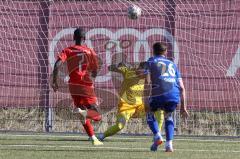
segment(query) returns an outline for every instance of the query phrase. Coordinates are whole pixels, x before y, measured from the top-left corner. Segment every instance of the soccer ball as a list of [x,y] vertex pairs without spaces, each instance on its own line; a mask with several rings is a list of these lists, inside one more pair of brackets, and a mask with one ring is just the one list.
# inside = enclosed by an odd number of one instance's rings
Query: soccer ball
[[127,10],[128,16],[131,20],[132,19],[136,19],[141,16],[142,9],[139,7],[135,5],[132,5],[128,7],[128,12]]

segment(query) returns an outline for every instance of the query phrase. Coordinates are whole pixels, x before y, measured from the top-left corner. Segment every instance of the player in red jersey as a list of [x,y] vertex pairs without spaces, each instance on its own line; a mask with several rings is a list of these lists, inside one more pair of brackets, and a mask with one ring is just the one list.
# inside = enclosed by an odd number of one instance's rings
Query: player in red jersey
[[[57,78],[59,65],[65,62],[67,63],[69,78],[68,84],[69,86],[69,90],[73,99],[75,107],[73,112],[80,115],[81,122],[89,137],[92,139],[93,145],[102,145],[102,143],[96,138],[92,124],[90,118],[87,118],[87,112],[90,110],[97,112],[96,105],[97,107],[97,98],[94,91],[94,86],[93,79],[97,76],[98,64],[97,55],[93,50],[82,44],[85,39],[85,33],[82,28],[77,28],[74,32],[74,37],[75,45],[66,48],[60,53],[56,62],[54,66],[53,75],[53,80],[52,87],[55,92],[58,88]],[[99,114],[91,118],[92,120],[99,121],[101,120],[101,115]]]

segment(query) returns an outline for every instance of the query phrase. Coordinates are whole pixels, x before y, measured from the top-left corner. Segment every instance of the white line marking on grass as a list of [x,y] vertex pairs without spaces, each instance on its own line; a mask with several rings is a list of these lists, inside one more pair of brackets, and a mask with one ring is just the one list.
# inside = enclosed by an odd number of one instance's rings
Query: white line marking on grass
[[[101,149],[116,150],[139,150],[150,151],[149,148],[141,148],[125,147],[126,148],[120,147],[109,147],[101,146],[97,147],[91,146],[93,147],[85,146],[87,147],[72,145],[65,146],[57,145],[38,145],[32,144],[28,145],[24,145],[18,144],[20,145],[15,145],[11,144],[13,145],[0,145],[0,147],[4,147],[4,148],[9,147],[9,148],[14,147],[26,147],[43,148],[77,148],[87,150]],[[178,151],[193,152],[209,152],[226,153],[240,153],[240,151],[234,150],[229,150],[231,151],[225,150],[220,150],[212,149],[214,150],[197,149],[174,149],[174,151]],[[1,151],[1,148],[0,149]]]
[[204,142],[223,142],[236,143],[240,143],[240,139],[239,141],[228,140],[218,139],[213,140],[205,139],[197,139],[199,138],[193,139],[194,138],[190,139],[186,138],[187,139],[176,139],[178,138],[174,139],[174,140],[179,141],[189,141]]
[[[1,136],[20,137],[47,137],[70,138],[82,138],[86,139],[89,137],[81,135],[77,136],[79,135],[61,135],[43,134],[0,134],[0,138]],[[205,142],[223,142],[236,143],[240,143],[240,140],[236,141],[230,140],[217,139],[213,140],[205,139],[198,139],[197,137],[195,138],[191,138],[179,139],[177,138],[173,140],[180,141],[188,141]],[[151,136],[135,137],[116,137],[112,136],[114,137],[110,137],[107,139],[120,140],[143,140],[150,139],[151,141],[152,137]]]
[[215,149],[211,150],[197,149],[174,149],[175,152],[175,150],[179,151],[194,152],[210,152],[225,153],[240,153],[240,151],[234,150],[229,151],[225,150],[217,150]]

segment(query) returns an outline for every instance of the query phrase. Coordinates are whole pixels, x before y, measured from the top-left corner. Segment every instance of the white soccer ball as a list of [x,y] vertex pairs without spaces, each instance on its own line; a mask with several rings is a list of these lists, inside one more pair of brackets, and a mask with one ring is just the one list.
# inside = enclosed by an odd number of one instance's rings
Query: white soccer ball
[[141,15],[142,9],[139,7],[135,5],[132,5],[128,7],[128,12],[127,10],[128,16],[130,19],[136,19],[140,17]]

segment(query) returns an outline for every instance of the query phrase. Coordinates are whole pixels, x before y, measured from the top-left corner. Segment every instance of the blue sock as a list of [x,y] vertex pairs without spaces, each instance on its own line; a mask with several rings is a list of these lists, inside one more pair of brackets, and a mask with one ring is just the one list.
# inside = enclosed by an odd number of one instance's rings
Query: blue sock
[[172,116],[167,116],[169,117],[165,118],[165,127],[166,137],[166,141],[173,140],[174,136],[174,124]]
[[149,127],[153,133],[154,135],[158,133],[159,131],[158,123],[154,116],[154,113],[150,112],[148,114],[147,112],[146,120],[147,118],[147,123],[149,126]]

